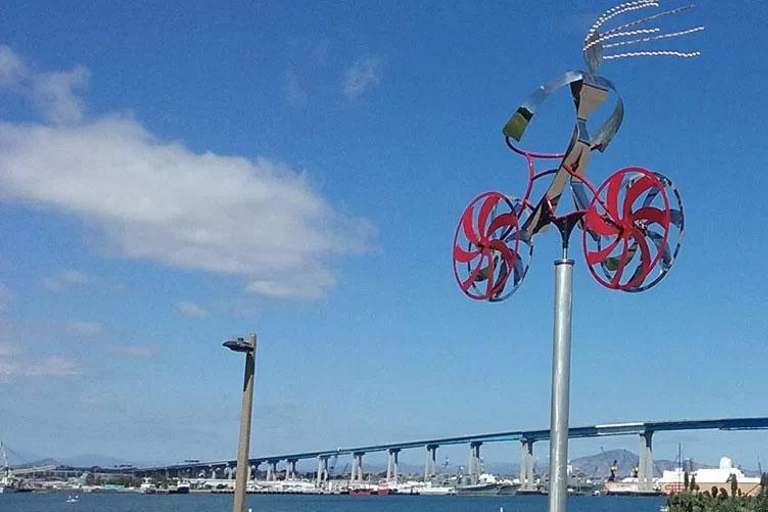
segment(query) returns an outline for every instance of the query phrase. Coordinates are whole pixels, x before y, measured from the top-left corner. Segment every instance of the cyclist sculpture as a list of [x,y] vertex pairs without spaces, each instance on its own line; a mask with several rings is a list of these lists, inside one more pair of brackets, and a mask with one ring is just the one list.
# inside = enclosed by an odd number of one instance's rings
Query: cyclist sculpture
[[[577,224],[582,230],[584,256],[592,274],[599,283],[609,288],[631,292],[643,291],[658,283],[667,273],[676,259],[682,238],[684,225],[683,205],[679,194],[670,180],[660,173],[639,167],[628,167],[618,170],[596,188],[586,177],[591,152],[606,150],[621,125],[625,108],[612,82],[597,73],[603,60],[645,56],[696,57],[700,52],[660,51],[641,51],[607,54],[615,48],[687,35],[704,29],[699,27],[664,33],[658,27],[638,28],[667,16],[689,10],[694,6],[681,7],[628,22],[607,30],[603,29],[605,23],[627,12],[660,6],[656,0],[641,0],[622,4],[608,10],[596,20],[585,37],[583,51],[587,71],[570,71],[540,87],[518,108],[503,128],[507,146],[527,160],[528,184],[523,197],[512,197],[499,192],[487,192],[475,198],[465,210],[455,234],[453,250],[454,272],[462,291],[473,299],[495,301],[505,300],[518,288],[527,272],[532,254],[534,236],[553,224],[561,231],[565,249],[572,230]],[[568,85],[576,108],[576,120],[569,146],[564,153],[542,153],[527,150],[517,146],[540,106],[554,93]],[[586,122],[607,99],[611,92],[616,97],[612,112],[601,126],[591,133]],[[534,204],[530,197],[535,182],[547,176],[553,177],[543,197]],[[557,215],[558,204],[568,185],[575,208],[565,215]],[[558,167],[537,172],[535,160],[559,159]]]

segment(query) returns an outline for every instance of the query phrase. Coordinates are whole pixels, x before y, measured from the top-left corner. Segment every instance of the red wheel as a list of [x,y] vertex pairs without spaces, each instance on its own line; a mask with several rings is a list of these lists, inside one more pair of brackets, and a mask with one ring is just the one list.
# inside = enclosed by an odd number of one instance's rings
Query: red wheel
[[496,192],[486,192],[473,200],[463,213],[455,235],[453,251],[454,272],[458,283],[464,293],[471,298],[478,300],[500,301],[509,297],[519,286],[528,268],[533,249],[532,242],[521,234],[520,228],[522,224],[520,217],[528,212],[521,201],[509,198],[503,194]]
[[665,276],[677,257],[682,239],[684,222],[682,201],[678,192],[667,178],[660,174],[638,167],[632,167],[619,170],[608,178],[599,188],[584,217],[583,246],[586,260],[592,274],[599,283],[609,288],[633,292],[643,291],[655,285]]

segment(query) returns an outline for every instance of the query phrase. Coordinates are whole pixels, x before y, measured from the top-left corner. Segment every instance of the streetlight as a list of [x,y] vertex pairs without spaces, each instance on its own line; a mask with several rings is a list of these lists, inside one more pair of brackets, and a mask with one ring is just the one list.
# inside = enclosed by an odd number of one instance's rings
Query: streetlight
[[255,368],[255,358],[257,343],[256,334],[249,334],[247,340],[239,338],[226,341],[223,346],[235,352],[245,353],[246,357],[243,389],[241,418],[234,498],[233,512],[244,512],[248,473],[248,464],[252,409]]

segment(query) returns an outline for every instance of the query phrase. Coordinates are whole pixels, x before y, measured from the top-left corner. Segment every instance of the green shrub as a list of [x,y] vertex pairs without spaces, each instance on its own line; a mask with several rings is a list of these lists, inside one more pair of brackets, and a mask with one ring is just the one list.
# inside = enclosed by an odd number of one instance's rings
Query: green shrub
[[768,491],[762,492],[757,496],[744,496],[737,493],[729,496],[727,491],[721,488],[713,487],[711,492],[697,493],[688,491],[668,496],[667,503],[671,512],[768,512]]

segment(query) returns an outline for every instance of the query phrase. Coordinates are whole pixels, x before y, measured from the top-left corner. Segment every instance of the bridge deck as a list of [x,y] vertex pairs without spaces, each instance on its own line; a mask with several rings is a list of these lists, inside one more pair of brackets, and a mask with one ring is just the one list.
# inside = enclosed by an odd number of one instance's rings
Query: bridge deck
[[[402,450],[427,447],[428,445],[441,446],[463,444],[500,442],[526,440],[539,441],[549,439],[549,429],[544,430],[522,430],[411,441],[396,443],[372,445],[262,457],[249,459],[250,465],[287,460],[302,460],[365,453],[384,452],[390,450]],[[739,418],[621,423],[569,428],[569,439],[638,434],[649,432],[692,430],[747,430],[768,429],[768,416],[755,418]],[[169,470],[200,470],[215,467],[236,466],[236,460],[186,463],[166,466],[137,469],[141,473],[151,473]]]

